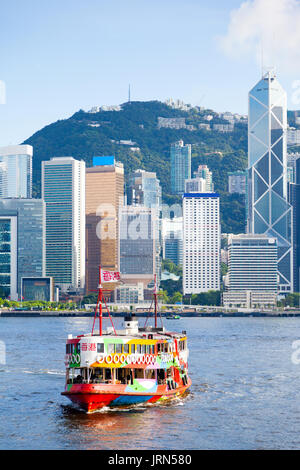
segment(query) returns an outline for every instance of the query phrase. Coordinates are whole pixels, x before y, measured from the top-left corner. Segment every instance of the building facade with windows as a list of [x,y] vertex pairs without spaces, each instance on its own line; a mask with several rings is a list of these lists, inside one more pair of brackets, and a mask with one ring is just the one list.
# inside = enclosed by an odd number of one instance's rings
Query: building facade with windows
[[272,307],[276,306],[278,290],[277,256],[278,247],[276,238],[271,238],[266,235],[244,234],[239,235],[230,235],[228,239],[228,272],[226,281],[227,291],[223,293],[223,305],[226,307],[241,307],[245,308],[260,307]]
[[54,302],[54,282],[52,277],[22,277],[21,282],[21,299],[24,301],[37,301]]
[[70,289],[77,289],[81,292],[85,285],[85,162],[76,160],[71,157],[58,157],[42,163],[42,197],[46,204],[46,275],[54,278],[55,285],[59,286],[62,291],[66,292]]
[[244,171],[236,171],[234,172],[229,172],[228,175],[228,192],[232,194],[235,193],[241,194],[245,194],[246,192],[246,172]]
[[[119,207],[124,205],[124,168],[122,163],[116,162],[114,158],[107,160],[107,157],[98,157],[94,161],[94,166],[86,169],[86,274],[86,293],[94,291],[98,288],[99,270],[99,266],[108,271],[119,271],[119,266],[118,248],[119,242]],[[116,285],[108,284],[107,289],[114,289]]]
[[293,209],[293,252],[294,286],[294,292],[300,292],[300,222],[299,224],[300,218],[300,158],[296,160],[295,171],[296,178],[294,183],[288,183],[288,189],[289,201]]
[[184,142],[181,140],[171,145],[171,190],[173,194],[183,195],[185,189],[185,180],[191,178],[191,145],[189,144],[184,145]]
[[137,170],[129,177],[128,200],[128,205],[141,205],[150,208],[158,208],[161,206],[161,202],[162,192],[159,180],[158,180],[155,172],[150,172],[143,170]]
[[279,83],[274,72],[268,71],[249,93],[248,159],[248,190],[247,194],[248,208],[248,234],[266,234],[269,238],[277,238],[278,250],[278,264],[279,288],[281,293],[286,294],[293,291],[293,244],[292,209],[287,197],[287,145],[286,141],[287,121],[287,100],[285,92]]
[[191,294],[197,294],[211,290],[220,290],[220,237],[219,193],[185,193],[183,199],[183,291],[184,295]]
[[158,214],[155,209],[151,209],[141,206],[125,206],[120,208],[119,240],[120,238],[119,249],[120,270],[123,280],[128,284],[135,284],[139,282],[143,282],[145,289],[149,283],[153,283],[155,273],[160,280],[160,254],[158,241],[159,233],[157,229],[158,225]]
[[12,300],[21,300],[21,281],[22,277],[40,277],[45,275],[45,204],[43,200],[37,199],[7,198],[9,199],[0,199],[0,287],[4,295],[8,297]]
[[0,147],[0,193],[2,198],[32,198],[32,164],[33,148],[29,145],[13,145],[15,146]]
[[277,294],[278,290],[277,261],[277,239],[268,237],[267,235],[253,235],[242,234],[240,235],[230,235],[228,241],[228,253],[229,251],[228,263],[229,291],[243,291],[272,292]]
[[182,266],[183,260],[183,217],[175,217],[171,219],[169,218],[163,218],[161,221],[162,247],[163,249],[163,259],[169,259],[178,266]]

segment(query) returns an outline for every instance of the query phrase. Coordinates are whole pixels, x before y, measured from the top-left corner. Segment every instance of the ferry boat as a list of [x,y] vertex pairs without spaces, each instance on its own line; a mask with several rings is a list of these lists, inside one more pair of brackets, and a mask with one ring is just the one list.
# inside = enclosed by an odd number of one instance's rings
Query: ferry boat
[[[185,330],[180,333],[166,331],[163,325],[158,326],[158,313],[156,278],[154,292],[154,326],[147,326],[148,318],[144,327],[139,327],[138,321],[134,314],[127,314],[124,319],[123,329],[116,331],[104,297],[102,286],[103,279],[100,268],[99,278],[98,297],[92,333],[73,337],[69,335],[66,344],[66,354],[65,358],[66,372],[65,390],[61,393],[89,413],[107,406],[112,407],[120,407],[144,403],[152,403],[169,400],[185,394],[191,384],[191,380],[188,375],[188,355],[187,336]],[[105,330],[102,329],[103,311],[102,304],[103,300],[112,325]],[[99,317],[99,331],[95,331],[95,323]]]

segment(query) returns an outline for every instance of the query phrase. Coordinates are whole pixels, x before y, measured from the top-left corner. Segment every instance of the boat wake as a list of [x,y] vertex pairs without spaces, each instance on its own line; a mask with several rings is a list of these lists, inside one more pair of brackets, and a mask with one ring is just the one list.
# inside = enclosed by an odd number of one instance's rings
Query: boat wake
[[188,399],[192,397],[191,391],[187,391],[184,395],[176,397],[169,398],[165,400],[159,401],[155,403],[146,403],[124,406],[115,406],[113,407],[105,406],[97,410],[87,412],[74,403],[67,405],[61,405],[64,411],[66,411],[71,414],[73,412],[77,414],[78,413],[85,415],[109,414],[112,413],[143,413],[150,409],[156,408],[160,408],[173,407],[183,406]]

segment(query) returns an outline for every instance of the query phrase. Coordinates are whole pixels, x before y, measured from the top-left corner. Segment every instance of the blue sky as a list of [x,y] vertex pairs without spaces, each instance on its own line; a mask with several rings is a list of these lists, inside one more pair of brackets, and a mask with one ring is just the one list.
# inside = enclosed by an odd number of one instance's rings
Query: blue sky
[[[210,2],[198,0],[79,0],[11,0],[2,3],[0,14],[0,80],[6,84],[6,104],[0,104],[0,145],[18,144],[50,122],[68,117],[81,108],[86,110],[95,105],[110,104],[119,104],[127,100],[129,82],[132,90],[132,100],[164,100],[170,97],[221,111],[247,112],[247,92],[259,78],[261,73],[254,42],[257,35],[256,24],[246,22],[256,11],[245,11],[241,0],[217,0]],[[289,73],[289,66],[284,66],[278,73],[278,78],[291,96],[293,83],[300,77],[296,69]],[[249,35],[245,37],[238,57],[234,57],[236,41],[240,45],[240,32],[234,25],[230,27],[232,10],[238,11],[238,21],[244,31],[249,30]],[[298,0],[273,0],[277,4],[292,3],[294,8],[298,8]],[[259,9],[267,0],[251,0]],[[226,52],[222,44],[221,37],[227,37]],[[298,107],[289,102],[291,108]]]

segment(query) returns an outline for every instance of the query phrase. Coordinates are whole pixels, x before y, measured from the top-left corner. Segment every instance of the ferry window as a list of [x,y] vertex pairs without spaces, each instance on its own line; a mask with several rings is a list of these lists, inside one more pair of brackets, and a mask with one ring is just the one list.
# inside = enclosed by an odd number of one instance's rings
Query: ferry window
[[124,344],[124,353],[129,353],[129,344]]
[[135,378],[138,379],[144,379],[144,370],[142,369],[135,369]]
[[141,353],[144,354],[146,353],[146,345],[142,344],[144,345],[141,345]]
[[149,354],[151,353],[151,347],[152,346],[148,345],[146,347],[146,353]]
[[135,344],[131,344],[131,352],[133,355],[136,351],[136,345]]
[[115,347],[115,352],[120,354],[121,352],[122,354],[122,344],[116,344]]
[[104,343],[98,343],[97,346],[97,353],[104,353]]
[[142,345],[138,344],[136,346],[136,351],[137,353],[141,353],[141,346]]
[[150,370],[146,369],[145,372],[145,379],[150,379],[155,380],[155,370]]
[[163,350],[166,354],[168,351],[168,345],[166,342],[163,346]]
[[104,369],[102,368],[97,368],[96,371],[96,376],[99,381],[103,381],[104,379]]
[[151,353],[154,354],[155,354],[155,345],[151,345]]
[[124,368],[117,368],[116,371],[116,381],[122,383],[120,384],[125,384],[126,382],[127,370]]
[[163,369],[158,369],[157,372],[157,380],[158,384],[160,384],[164,383],[165,377],[165,370]]
[[116,345],[112,344],[108,344],[107,346],[108,354],[114,354],[114,346]]
[[106,368],[105,371],[105,380],[111,380],[112,378],[112,376],[111,369]]
[[77,353],[80,354],[80,343],[78,343],[77,346]]
[[161,343],[157,343],[157,351],[158,353],[162,351],[162,344]]

